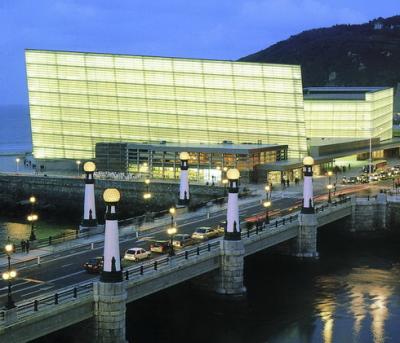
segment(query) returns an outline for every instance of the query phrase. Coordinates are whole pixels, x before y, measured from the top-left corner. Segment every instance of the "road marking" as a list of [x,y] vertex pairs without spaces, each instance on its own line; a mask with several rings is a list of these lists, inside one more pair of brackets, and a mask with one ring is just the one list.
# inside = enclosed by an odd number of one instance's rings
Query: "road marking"
[[[65,275],[61,277],[47,281],[43,281],[43,283],[39,284],[37,284],[27,287],[22,288],[15,291],[13,291],[13,293],[17,293],[25,291],[32,288],[39,287],[44,284],[47,284],[48,286],[47,287],[51,288],[55,286],[53,285],[49,285],[56,281],[57,281],[73,276],[87,272],[84,270],[81,271],[77,272],[71,274]],[[44,290],[47,288],[43,287],[39,289],[40,290]],[[29,293],[25,293],[25,295],[28,294],[35,293],[33,292]],[[38,290],[34,291],[37,292]],[[5,296],[6,294],[2,295]]]
[[22,278],[22,280],[26,280],[24,281],[35,283],[40,284],[47,283],[44,281],[35,279],[27,278]]
[[75,263],[71,263],[63,265],[60,267],[62,268],[73,265]]
[[154,239],[154,236],[144,236],[146,237],[142,237],[137,240],[137,242],[149,241]]

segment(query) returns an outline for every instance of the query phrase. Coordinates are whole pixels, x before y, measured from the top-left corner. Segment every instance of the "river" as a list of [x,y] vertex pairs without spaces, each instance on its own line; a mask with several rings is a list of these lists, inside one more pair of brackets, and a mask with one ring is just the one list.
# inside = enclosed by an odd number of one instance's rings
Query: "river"
[[[373,234],[352,236],[343,233],[341,222],[319,230],[319,248],[320,256],[318,260],[303,260],[279,254],[270,250],[245,258],[245,283],[248,295],[240,299],[226,299],[200,290],[190,281],[142,299],[129,305],[127,313],[127,331],[130,342],[145,343],[178,343],[182,342],[239,343],[343,343],[352,342],[367,343],[400,342],[400,240],[397,234]],[[74,330],[67,329],[34,342],[84,342],[74,336]]]

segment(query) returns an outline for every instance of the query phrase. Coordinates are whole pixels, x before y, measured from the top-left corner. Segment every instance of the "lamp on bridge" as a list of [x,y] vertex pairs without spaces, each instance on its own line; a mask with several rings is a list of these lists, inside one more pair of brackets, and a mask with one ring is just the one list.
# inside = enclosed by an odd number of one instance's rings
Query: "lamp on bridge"
[[176,226],[172,226],[167,229],[167,234],[168,234],[170,238],[169,255],[170,256],[174,256],[175,254],[173,244],[173,236],[176,234],[177,230]]
[[303,159],[303,175],[304,179],[303,186],[303,204],[302,208],[301,213],[307,213],[309,214],[314,213],[313,194],[313,185],[312,180],[313,174],[313,170],[312,168],[314,164],[314,159],[310,156],[308,156]]
[[13,251],[13,245],[9,243],[5,245],[5,252],[7,255],[8,263],[8,267],[7,271],[2,274],[2,276],[3,280],[7,281],[8,285],[8,293],[7,298],[6,309],[10,309],[15,308],[15,304],[12,298],[12,294],[11,285],[12,279],[14,279],[17,275],[16,271],[11,269],[11,254]]
[[31,231],[30,235],[29,240],[32,241],[36,240],[36,237],[34,227],[35,223],[38,219],[38,215],[33,213],[29,215],[28,215],[27,219],[31,224]]
[[225,235],[224,239],[227,240],[237,241],[241,240],[241,236],[239,216],[238,196],[239,190],[239,183],[240,173],[238,169],[229,169],[226,174],[227,178],[229,182],[228,197],[227,220]]
[[271,205],[271,201],[267,200],[263,202],[263,205],[266,210],[265,224],[269,224],[269,208]]
[[105,223],[104,254],[103,252],[104,259],[103,270],[100,277],[100,282],[111,283],[122,282],[122,271],[120,257],[119,237],[118,224],[118,219],[116,211],[116,207],[120,200],[120,192],[115,188],[107,188],[103,194],[103,198],[106,205]]
[[333,185],[332,184],[328,184],[327,186],[328,192],[328,203],[331,203],[332,202],[331,195],[331,190],[333,189]]
[[179,154],[179,158],[181,162],[180,167],[180,177],[179,198],[179,202],[178,200],[179,205],[187,205],[189,202],[190,197],[189,186],[189,177],[188,172],[189,166],[188,162],[190,158],[190,156],[188,152],[182,152]]
[[145,202],[145,218],[147,218],[149,211],[149,203],[152,196],[152,195],[149,189],[151,181],[149,178],[146,178],[144,182],[145,182],[146,188],[146,190],[143,195],[143,198]]
[[95,188],[94,190],[95,184],[94,173],[96,169],[95,163],[91,161],[84,162],[83,168],[85,173],[85,181],[84,179],[85,184],[84,203],[84,211],[80,229],[85,230],[92,228],[96,228],[97,226],[96,210],[95,199]]

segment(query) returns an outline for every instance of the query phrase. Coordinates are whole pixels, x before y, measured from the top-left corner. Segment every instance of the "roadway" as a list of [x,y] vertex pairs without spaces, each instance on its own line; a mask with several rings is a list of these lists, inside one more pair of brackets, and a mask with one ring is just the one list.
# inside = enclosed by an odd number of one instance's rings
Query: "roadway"
[[[97,279],[99,275],[89,274],[83,270],[82,265],[90,258],[103,255],[103,245],[96,244],[94,250],[84,250],[77,248],[55,254],[49,259],[38,265],[23,269],[19,271],[17,279],[13,281],[12,290],[13,298],[16,302],[42,295],[48,292],[55,292],[55,290],[85,281]],[[127,248],[136,247],[142,247],[149,250],[150,241],[156,239],[168,239],[166,232],[166,225],[156,229],[150,234],[142,236],[138,239],[132,233],[132,237],[126,236],[120,240],[121,258]],[[184,233],[191,234],[197,227],[204,226],[216,226],[221,222],[226,219],[226,211],[222,211],[208,219],[188,220],[180,221],[178,217],[177,224],[179,233]],[[274,198],[269,213],[271,218],[283,215],[295,210],[301,205],[301,201],[298,197],[278,199]],[[265,210],[259,202],[240,206],[240,215],[241,221],[247,218],[252,218],[257,217],[261,219],[265,218]],[[361,185],[344,186],[336,193],[347,194],[366,191],[368,188],[376,192],[383,184],[373,186]],[[2,279],[0,282],[0,304],[5,304],[7,293],[7,285]],[[315,202],[326,201],[326,192],[315,195]],[[153,253],[151,258],[159,258],[160,254]]]

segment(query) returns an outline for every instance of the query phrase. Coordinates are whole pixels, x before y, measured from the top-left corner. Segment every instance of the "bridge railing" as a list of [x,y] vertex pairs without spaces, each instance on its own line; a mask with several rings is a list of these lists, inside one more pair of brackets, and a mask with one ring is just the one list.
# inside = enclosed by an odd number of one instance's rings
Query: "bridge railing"
[[[87,282],[79,284],[73,286],[58,290],[56,293],[48,295],[37,297],[33,299],[29,299],[21,303],[17,304],[16,308],[17,314],[17,319],[21,319],[30,316],[35,313],[44,309],[48,309],[57,305],[62,304],[68,303],[74,300],[79,300],[93,293],[93,282]],[[0,311],[0,324],[5,318],[5,310]]]
[[156,271],[165,269],[171,266],[170,262],[176,262],[180,261],[182,266],[184,265],[184,261],[196,256],[204,255],[206,253],[219,249],[220,245],[220,239],[216,239],[215,241],[211,241],[207,243],[203,243],[193,248],[184,250],[176,253],[174,256],[164,257],[158,259],[143,263],[138,266],[132,266],[124,269],[124,276],[125,280],[130,280]]
[[[21,303],[17,304],[16,308],[17,314],[17,319],[21,319],[33,315],[41,310],[48,309],[55,306],[73,301],[82,299],[93,294],[93,282],[91,281],[61,289],[54,293],[29,299]],[[124,279],[129,280],[133,278],[138,278],[160,270],[164,270],[171,266],[171,262],[180,262],[180,265],[184,265],[185,261],[189,260],[194,257],[206,254],[219,249],[220,243],[220,238],[215,240],[203,243],[195,247],[177,252],[175,256],[167,257],[162,257],[158,259],[146,262],[139,265],[130,266],[123,271]],[[4,323],[5,315],[5,310],[0,311],[0,323]]]

